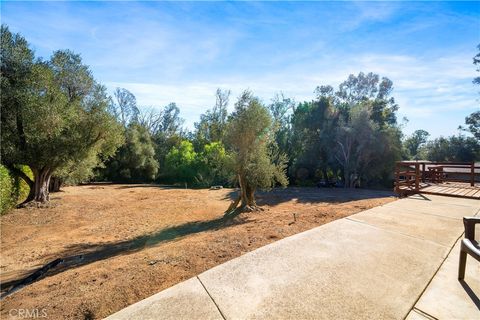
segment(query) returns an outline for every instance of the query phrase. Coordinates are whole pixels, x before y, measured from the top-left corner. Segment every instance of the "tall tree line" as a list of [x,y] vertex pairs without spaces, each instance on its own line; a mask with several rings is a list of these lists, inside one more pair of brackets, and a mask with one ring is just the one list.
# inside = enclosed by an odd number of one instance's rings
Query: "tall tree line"
[[[48,60],[36,57],[22,35],[11,33],[6,25],[1,26],[1,162],[3,167],[22,179],[30,188],[26,201],[48,201],[50,191],[65,183],[73,184],[87,181],[150,182],[169,183],[202,187],[217,185],[241,187],[240,197],[234,201],[228,211],[256,210],[255,191],[290,184],[352,187],[381,185],[391,187],[395,161],[403,159],[421,159],[441,161],[474,161],[480,158],[479,136],[480,112],[475,112],[467,117],[460,135],[430,140],[428,132],[419,130],[405,137],[397,120],[398,106],[393,96],[393,84],[391,80],[373,73],[352,74],[336,88],[326,84],[318,86],[311,101],[298,102],[278,92],[271,101],[264,102],[248,90],[233,98],[229,90],[219,89],[214,93],[215,103],[202,115],[192,131],[186,129],[178,106],[173,102],[161,108],[138,106],[134,93],[119,87],[109,96],[104,86],[98,83],[79,55],[67,50],[55,51]],[[478,54],[474,59],[474,65],[480,64]]]

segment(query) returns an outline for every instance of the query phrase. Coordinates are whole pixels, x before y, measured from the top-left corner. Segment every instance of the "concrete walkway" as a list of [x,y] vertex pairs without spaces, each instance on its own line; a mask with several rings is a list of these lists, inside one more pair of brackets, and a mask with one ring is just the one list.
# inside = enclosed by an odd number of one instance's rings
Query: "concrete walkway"
[[480,201],[436,196],[414,196],[371,209],[278,241],[220,265],[113,314],[106,319],[402,319],[480,319],[480,265],[471,259],[467,259],[467,270],[464,283],[457,280],[458,254],[458,240],[463,234],[462,216],[475,216],[480,210]]

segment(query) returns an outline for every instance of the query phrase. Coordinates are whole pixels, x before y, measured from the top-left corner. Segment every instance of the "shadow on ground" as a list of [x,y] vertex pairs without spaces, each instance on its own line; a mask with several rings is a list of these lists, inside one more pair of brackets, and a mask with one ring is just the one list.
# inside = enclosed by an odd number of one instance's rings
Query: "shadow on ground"
[[[358,200],[371,199],[383,197],[396,196],[392,191],[382,190],[358,189],[330,188],[296,187],[290,187],[286,188],[276,188],[270,191],[260,191],[256,193],[256,199],[259,206],[265,205],[274,206],[285,202],[294,201],[298,203],[341,203]],[[238,196],[238,190],[233,190],[225,196],[224,200],[235,200]]]
[[125,184],[123,185],[117,186],[116,189],[125,189],[144,188],[148,188],[167,189],[185,189],[183,186],[183,188],[180,186],[166,185],[148,184]]
[[[135,238],[117,242],[86,244],[74,244],[68,247],[62,252],[56,253],[50,257],[50,262],[35,270],[28,270],[13,280],[1,283],[0,288],[2,293],[0,297],[2,298],[21,288],[48,276],[54,275],[71,269],[116,256],[135,252],[165,242],[189,235],[205,231],[216,230],[234,225],[243,224],[249,222],[248,218],[244,216],[224,217],[206,221],[196,221],[166,228],[154,233],[140,236]],[[393,192],[380,190],[331,188],[288,187],[283,189],[277,188],[269,192],[257,191],[257,202],[260,206],[264,205],[273,206],[286,202],[293,201],[300,203],[343,203],[356,200],[372,199],[382,197],[394,196]],[[132,184],[115,186],[120,189],[139,188],[147,187],[163,189],[178,188],[178,187],[150,184]],[[232,190],[225,195],[224,200],[235,200],[238,196],[238,191]],[[93,184],[86,187],[93,189],[103,188],[101,184]],[[229,206],[226,202],[225,210]],[[215,189],[210,192],[217,192]]]
[[474,304],[475,304],[479,311],[480,311],[480,300],[475,293],[470,287],[464,280],[459,280],[459,281],[463,288],[470,298]]
[[249,222],[248,218],[238,216],[233,218],[229,217],[223,217],[206,221],[196,221],[166,228],[154,233],[118,242],[90,244],[75,244],[68,247],[62,252],[56,253],[50,262],[35,270],[25,272],[23,277],[13,280],[1,283],[1,299],[28,285],[44,278],[50,276],[78,267],[109,258],[120,255],[133,253],[146,248],[150,247],[185,236],[206,231],[216,230],[235,225],[243,224]]

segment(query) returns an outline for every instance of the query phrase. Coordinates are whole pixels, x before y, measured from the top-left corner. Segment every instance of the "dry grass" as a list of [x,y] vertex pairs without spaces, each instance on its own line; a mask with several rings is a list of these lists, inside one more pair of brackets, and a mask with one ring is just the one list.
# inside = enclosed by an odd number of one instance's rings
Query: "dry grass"
[[48,271],[45,276],[8,296],[2,301],[1,316],[6,318],[11,308],[45,309],[50,319],[83,319],[87,317],[102,318],[131,304],[233,258],[277,240],[312,228],[342,217],[395,200],[390,193],[378,191],[304,188],[289,188],[259,195],[259,203],[266,211],[244,214],[227,223],[221,219],[224,210],[228,207],[233,190],[198,190],[170,189],[145,185],[90,185],[65,188],[63,192],[54,194],[51,205],[46,208],[23,208],[1,217],[1,241],[2,247],[1,272],[2,288],[30,274],[41,266],[58,258],[63,259],[63,263]]

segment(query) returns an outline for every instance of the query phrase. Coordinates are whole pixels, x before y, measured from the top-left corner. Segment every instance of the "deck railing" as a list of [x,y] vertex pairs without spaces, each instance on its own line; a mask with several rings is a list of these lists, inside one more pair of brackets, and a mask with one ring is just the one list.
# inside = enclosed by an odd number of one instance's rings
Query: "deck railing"
[[395,192],[400,193],[418,193],[422,184],[427,183],[460,182],[468,183],[473,187],[480,176],[480,166],[473,162],[469,163],[461,162],[440,162],[418,161],[400,161],[396,163],[395,172]]

